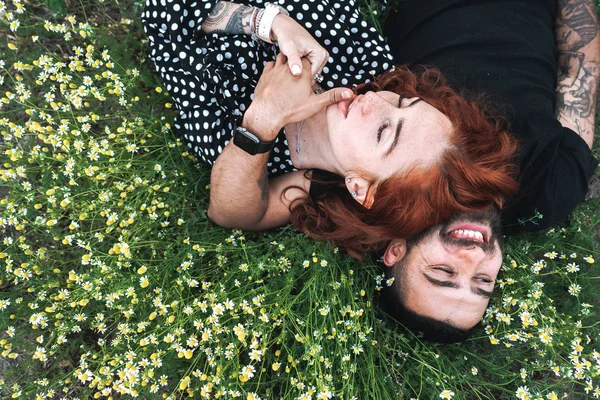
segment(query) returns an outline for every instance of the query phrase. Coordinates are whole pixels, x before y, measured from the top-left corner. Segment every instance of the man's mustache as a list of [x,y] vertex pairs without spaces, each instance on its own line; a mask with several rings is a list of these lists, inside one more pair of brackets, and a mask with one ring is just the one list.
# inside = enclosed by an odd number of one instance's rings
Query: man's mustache
[[491,232],[487,242],[481,242],[473,240],[462,238],[455,238],[451,236],[445,231],[441,230],[440,233],[441,239],[445,244],[457,246],[462,247],[469,247],[476,246],[481,248],[485,252],[489,254],[493,253],[495,248],[495,244],[498,240],[498,236],[493,232]]

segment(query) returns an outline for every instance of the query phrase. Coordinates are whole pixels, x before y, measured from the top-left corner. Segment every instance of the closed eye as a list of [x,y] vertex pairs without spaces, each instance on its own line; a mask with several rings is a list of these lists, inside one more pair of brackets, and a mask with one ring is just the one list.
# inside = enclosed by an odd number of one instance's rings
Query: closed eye
[[423,100],[422,98],[417,98],[417,99],[410,103],[407,107],[410,107],[420,102],[420,101],[424,101]]
[[444,267],[435,267],[432,269],[438,272],[443,273],[449,276],[451,276],[454,274],[454,270]]
[[[404,119],[400,117],[396,125],[395,131],[394,138],[388,150],[383,154],[383,158],[387,157],[392,153],[396,146],[399,140],[404,120]],[[423,100],[421,98],[417,98],[417,99],[410,103],[407,108],[412,106],[418,103]],[[398,105],[399,108],[403,108],[402,107],[401,103],[404,97],[401,93],[399,96]],[[379,139],[383,130],[381,127],[378,136],[378,142],[379,144]]]
[[389,127],[389,124],[385,123],[386,124],[381,125],[379,129],[378,130],[377,137],[377,141],[379,144],[381,137],[381,136],[384,130],[388,127]]
[[401,105],[402,99],[403,101],[404,95],[402,94],[399,95],[398,106],[397,104],[398,108],[399,108],[403,107]]

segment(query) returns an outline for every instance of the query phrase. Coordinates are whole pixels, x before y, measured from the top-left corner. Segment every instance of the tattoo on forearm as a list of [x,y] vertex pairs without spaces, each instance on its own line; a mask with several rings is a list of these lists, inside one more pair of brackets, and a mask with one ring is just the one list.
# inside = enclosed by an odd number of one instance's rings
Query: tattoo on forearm
[[252,7],[221,1],[216,4],[211,11],[206,19],[203,23],[203,28],[205,31],[225,33],[228,34],[251,34],[251,16],[253,11]]
[[[577,133],[582,136],[593,134],[594,127],[586,123],[579,122],[579,119],[585,119],[593,115],[595,111],[595,96],[597,81],[598,64],[593,62],[581,63],[583,56],[579,53],[572,54],[568,53],[561,57],[563,63],[560,68],[556,104],[559,119],[565,118],[576,120]],[[573,56],[577,61],[571,64],[567,59],[573,60]],[[572,66],[565,66],[565,64],[569,64]]]
[[564,40],[564,42],[569,44],[570,50],[575,50],[580,49],[590,43],[598,35],[598,27],[594,15],[594,11],[586,3],[579,1],[570,1],[560,7],[559,17],[567,30],[559,40]]
[[594,124],[593,119],[595,111],[596,91],[600,69],[600,63],[597,56],[598,51],[593,42],[598,39],[599,31],[595,8],[591,0],[559,0],[559,10],[556,30],[557,34],[556,41],[558,53],[558,73],[556,106],[557,118],[562,121],[571,121],[571,125],[581,137],[593,137]]
[[208,15],[204,23],[211,25],[217,25],[223,21],[227,15],[227,11],[230,5],[230,4],[223,2],[218,2],[213,8]]
[[263,201],[267,201],[268,199],[268,178],[266,170],[265,170],[258,179],[257,182],[258,187],[261,192],[261,200]]
[[225,28],[224,32],[231,34],[239,34],[244,33],[244,16],[248,14],[243,7],[240,7],[234,11]]
[[587,118],[594,111],[591,96],[594,91],[594,85],[596,84],[593,73],[592,68],[596,66],[589,62],[588,65],[584,65],[579,68],[575,81],[567,76],[559,77],[559,88],[562,84],[562,88],[558,92],[558,103],[564,104],[564,108],[569,109],[573,111],[577,111],[580,117]]

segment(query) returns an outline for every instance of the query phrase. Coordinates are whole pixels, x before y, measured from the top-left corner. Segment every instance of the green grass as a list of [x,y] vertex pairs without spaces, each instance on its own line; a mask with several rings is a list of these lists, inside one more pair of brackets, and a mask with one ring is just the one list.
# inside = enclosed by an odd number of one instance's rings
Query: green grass
[[[600,303],[597,240],[593,235],[600,219],[600,199],[581,204],[567,227],[509,239],[497,293],[481,328],[464,344],[447,346],[424,343],[376,310],[378,266],[370,261],[359,263],[324,243],[315,243],[287,227],[268,233],[250,233],[220,229],[207,220],[208,169],[199,167],[168,127],[173,115],[170,99],[151,70],[139,19],[141,4],[130,0],[117,2],[54,3],[23,3],[26,11],[18,15],[14,3],[7,6],[21,26],[13,33],[5,16],[0,31],[0,59],[4,60],[0,93],[0,194],[0,280],[0,396],[7,398],[185,398],[328,398],[358,399],[435,398],[451,392],[459,399],[534,398],[586,398],[599,386],[598,320]],[[363,3],[364,9],[384,13],[375,3]]]
[[44,0],[43,2],[49,11],[60,14],[64,14],[66,11],[66,5],[64,0]]

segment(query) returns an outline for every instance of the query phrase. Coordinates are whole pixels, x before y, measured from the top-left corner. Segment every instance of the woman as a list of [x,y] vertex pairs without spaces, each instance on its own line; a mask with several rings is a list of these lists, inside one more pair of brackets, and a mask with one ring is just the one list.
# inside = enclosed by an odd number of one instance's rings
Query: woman
[[[386,72],[391,66],[391,56],[381,37],[362,19],[354,3],[286,2],[283,10],[267,5],[263,11],[247,5],[223,2],[167,3],[148,0],[143,18],[154,61],[180,112],[174,127],[183,134],[189,147],[207,163],[213,164],[209,216],[220,225],[248,229],[269,229],[291,221],[296,228],[317,239],[331,240],[354,255],[383,246],[391,238],[412,236],[424,227],[438,222],[455,212],[482,208],[492,203],[501,205],[504,197],[515,192],[514,168],[510,162],[517,145],[496,121],[490,124],[475,101],[466,101],[447,86],[439,71],[423,68],[412,71],[402,67]],[[274,62],[276,48],[267,42],[277,42],[281,51]],[[354,87],[355,95],[342,87]]]

